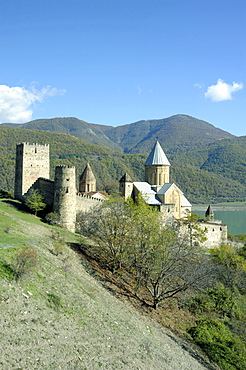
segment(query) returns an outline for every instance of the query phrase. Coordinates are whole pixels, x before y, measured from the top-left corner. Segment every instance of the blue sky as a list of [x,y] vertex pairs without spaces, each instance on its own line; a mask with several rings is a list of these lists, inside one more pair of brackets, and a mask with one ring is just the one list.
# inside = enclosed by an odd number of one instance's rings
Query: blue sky
[[0,2],[1,21],[0,26],[0,122],[16,122],[20,123],[39,118],[68,117],[76,117],[88,122],[116,126],[144,119],[164,118],[177,114],[187,114],[206,121],[237,136],[246,134],[246,0],[52,0],[9,0]]

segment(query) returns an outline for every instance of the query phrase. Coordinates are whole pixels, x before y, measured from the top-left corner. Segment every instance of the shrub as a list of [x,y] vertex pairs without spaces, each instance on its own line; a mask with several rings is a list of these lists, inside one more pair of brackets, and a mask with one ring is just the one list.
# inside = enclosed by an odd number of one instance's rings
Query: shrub
[[217,320],[204,319],[198,321],[196,326],[190,328],[188,332],[199,346],[206,352],[209,357],[219,365],[222,369],[227,370],[241,370],[245,368],[246,364],[246,349],[244,344],[239,338],[232,334],[225,324]]
[[209,288],[202,294],[196,296],[187,302],[188,309],[195,314],[209,313],[210,315],[213,313],[217,316],[219,315],[223,317],[228,317],[230,318],[235,317],[239,318],[241,314],[240,310],[238,306],[238,296],[234,293],[228,288],[225,287],[221,284],[219,284],[213,288]]
[[20,279],[21,277],[29,272],[33,269],[38,265],[38,261],[37,252],[30,248],[26,246],[19,250],[16,256],[15,265],[15,274],[16,280]]
[[60,222],[59,216],[58,213],[54,212],[52,212],[48,213],[45,217],[45,220],[48,224],[53,225],[59,226]]
[[54,293],[49,293],[49,292],[47,293],[48,305],[49,307],[54,309],[59,310],[62,306],[60,295],[59,297],[58,295]]
[[0,276],[2,279],[13,280],[15,277],[15,271],[11,265],[7,262],[3,260],[0,260]]
[[13,199],[13,196],[11,192],[3,190],[0,190],[0,198],[11,199]]
[[32,211],[33,211],[36,216],[37,214],[37,212],[42,210],[46,207],[46,203],[45,203],[42,195],[38,189],[31,189],[25,197],[25,203],[28,208]]

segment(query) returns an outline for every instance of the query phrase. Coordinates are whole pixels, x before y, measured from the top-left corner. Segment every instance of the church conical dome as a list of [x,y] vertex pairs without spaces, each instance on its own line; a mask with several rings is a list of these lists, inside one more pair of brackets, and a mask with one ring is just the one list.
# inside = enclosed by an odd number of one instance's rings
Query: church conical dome
[[165,183],[169,183],[169,172],[170,164],[160,144],[157,139],[155,144],[144,165],[145,165],[145,181],[149,183],[154,189],[157,193],[160,190],[161,186],[165,184]]
[[153,148],[146,161],[144,165],[161,165],[170,166],[170,164],[160,144],[157,140]]
[[212,209],[211,205],[209,205],[205,213],[205,217],[211,218],[209,219],[212,220],[214,219],[214,213]]

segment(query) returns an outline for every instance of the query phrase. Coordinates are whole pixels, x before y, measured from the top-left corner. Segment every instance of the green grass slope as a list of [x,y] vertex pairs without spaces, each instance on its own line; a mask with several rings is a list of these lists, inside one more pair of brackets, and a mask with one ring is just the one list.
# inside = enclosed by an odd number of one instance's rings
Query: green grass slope
[[[66,231],[42,223],[40,219],[21,210],[18,202],[8,202],[1,200],[0,205],[0,305],[1,309],[0,322],[1,327],[0,342],[1,346],[0,365],[2,370],[18,369],[33,370],[40,369],[44,370],[113,369],[121,369],[204,370],[212,367],[208,365],[203,365],[195,359],[197,353],[193,352],[193,357],[169,334],[158,324],[139,313],[129,305],[120,301],[108,291],[89,273],[84,261],[72,247],[80,242],[79,237]],[[16,265],[17,255],[25,245],[36,253],[38,261],[37,266],[25,274],[16,282],[13,278],[12,270]]]

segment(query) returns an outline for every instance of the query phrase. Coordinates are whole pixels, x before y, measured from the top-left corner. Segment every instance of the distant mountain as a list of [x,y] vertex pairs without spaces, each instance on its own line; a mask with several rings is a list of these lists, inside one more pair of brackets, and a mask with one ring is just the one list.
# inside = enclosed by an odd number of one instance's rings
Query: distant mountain
[[104,134],[103,129],[98,130],[96,125],[91,124],[73,117],[69,117],[67,118],[39,119],[23,124],[2,124],[5,126],[14,128],[18,128],[40,130],[48,131],[67,134],[71,135],[80,139],[87,143],[92,144],[104,146],[111,149],[122,151],[121,147],[112,141]]
[[227,138],[233,138],[234,136],[227,132],[215,127],[207,122],[203,121],[187,115],[178,114],[164,119],[141,121],[127,125],[109,128],[105,133],[109,138],[123,148],[124,152],[135,153],[142,153],[147,154],[155,143],[157,136],[165,151],[172,151],[182,147],[187,149],[196,147],[198,145],[203,145]]
[[[157,137],[166,152],[172,153],[179,149],[191,150],[197,147],[209,144],[225,138],[233,138],[234,136],[206,122],[187,115],[180,114],[168,118],[155,120],[145,120],[129,124],[116,127],[89,123],[72,117],[68,118],[39,119],[18,126],[21,128],[41,130],[64,133],[74,136],[90,144],[102,145],[108,148],[125,152],[126,153],[137,153],[148,154],[155,142]],[[6,124],[2,124],[11,127],[17,127],[16,125]]]

